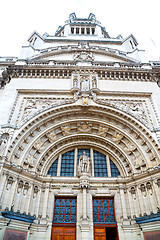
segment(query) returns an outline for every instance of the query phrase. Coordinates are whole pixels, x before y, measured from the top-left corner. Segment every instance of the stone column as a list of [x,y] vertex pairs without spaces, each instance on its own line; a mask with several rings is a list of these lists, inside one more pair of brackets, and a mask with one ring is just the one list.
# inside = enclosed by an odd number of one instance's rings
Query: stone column
[[33,185],[31,185],[28,190],[27,195],[26,193],[26,198],[24,208],[24,212],[25,210],[26,214],[28,214],[30,210],[30,206],[32,199],[32,197]]
[[58,162],[57,171],[57,176],[60,176],[61,166],[61,154],[59,154]]
[[106,156],[106,160],[107,166],[108,177],[111,177],[111,172],[110,161],[108,153]]
[[121,185],[119,187],[120,192],[121,204],[122,208],[123,218],[125,220],[127,220],[127,210],[126,205],[127,207],[126,202],[126,201],[124,193],[125,188]]
[[11,187],[8,191],[9,191],[8,198],[6,199],[7,203],[7,206],[10,210],[12,205],[15,212],[14,206],[15,204],[15,200],[17,193],[17,178],[13,183]]
[[92,176],[94,176],[94,157],[93,148],[91,148],[91,163],[92,169],[91,167],[92,171]]
[[157,180],[154,180],[153,182],[153,186],[155,195],[157,202],[157,207],[160,206],[160,186],[157,185],[160,185],[160,184],[157,183]]
[[42,219],[45,219],[46,221],[46,216],[48,203],[49,189],[49,184],[46,184],[45,191],[44,189],[43,196],[43,200],[42,215]]
[[82,210],[83,208],[82,213],[82,220],[80,225],[81,233],[81,239],[86,240],[90,239],[89,238],[89,234],[90,228],[89,223],[89,219],[87,215],[87,189],[89,186],[89,175],[86,173],[81,173],[80,182],[80,186],[82,189]]
[[74,176],[78,175],[77,174],[77,162],[78,150],[79,149],[75,148],[74,157]]
[[133,216],[136,215],[135,212],[134,203],[133,202],[133,198],[129,189],[127,191],[129,203],[130,207],[129,207],[131,215],[131,219],[133,219]]
[[0,206],[1,204],[3,195],[5,194],[6,189],[7,179],[6,175],[4,175],[2,174],[0,178],[0,184],[1,182],[0,187]]
[[139,202],[141,210],[142,217],[144,213],[146,213],[145,205],[144,202],[143,195],[139,187],[140,186],[137,186],[137,190]]
[[47,214],[49,218],[49,221],[52,221],[53,220],[54,206],[54,202],[55,196],[53,192],[53,191],[50,190],[49,193],[49,198],[47,210]]
[[39,214],[40,197],[41,197],[41,190],[40,188],[38,192],[37,193],[35,201],[36,199],[35,204],[34,210],[33,210],[35,215],[36,215],[37,218]]
[[148,182],[146,185],[146,187],[148,195],[150,201],[149,205],[151,206],[151,212],[156,213],[157,213],[157,206],[156,199],[153,187],[151,183],[152,182]]

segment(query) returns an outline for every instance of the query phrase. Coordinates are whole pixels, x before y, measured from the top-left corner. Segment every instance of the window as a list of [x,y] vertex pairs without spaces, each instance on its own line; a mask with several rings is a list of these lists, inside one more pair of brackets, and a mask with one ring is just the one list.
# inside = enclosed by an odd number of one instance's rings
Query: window
[[117,222],[115,221],[114,204],[114,199],[100,198],[96,198],[94,199],[93,200],[93,222],[97,224],[98,223],[100,224],[109,223],[113,224]]
[[57,171],[58,159],[56,159],[51,166],[48,172],[48,175],[55,176],[57,176]]
[[84,34],[84,28],[81,28],[81,34]]
[[61,174],[59,175],[64,176],[74,176],[74,150],[67,152],[62,155],[61,166]]
[[111,172],[111,176],[114,177],[118,177],[116,176],[120,175],[120,173],[117,167],[113,162],[113,161],[110,160]]
[[96,34],[95,33],[95,28],[92,28],[92,35]]
[[76,28],[76,34],[79,34],[79,28]]
[[94,150],[94,176],[97,177],[106,177],[108,176],[107,171],[106,156],[103,154],[99,152]]
[[56,198],[55,200],[54,215],[53,219],[53,223],[76,223],[76,202],[77,204],[76,198]]
[[89,33],[90,35],[90,28],[87,28],[86,30],[88,35]]
[[72,26],[71,31],[71,33],[74,34],[74,28]]
[[[113,161],[106,155],[96,150],[89,148],[84,148],[73,149],[64,153],[64,154],[57,156],[57,158],[52,164],[48,171],[47,175],[55,176],[72,177],[77,175],[77,169],[80,157],[85,152],[88,157],[91,158],[91,173],[93,168],[94,168],[94,173],[93,173],[95,177],[116,177],[120,175],[120,173],[117,167]],[[75,154],[77,150],[77,158],[76,160],[75,158]],[[59,168],[58,164],[60,164]]]

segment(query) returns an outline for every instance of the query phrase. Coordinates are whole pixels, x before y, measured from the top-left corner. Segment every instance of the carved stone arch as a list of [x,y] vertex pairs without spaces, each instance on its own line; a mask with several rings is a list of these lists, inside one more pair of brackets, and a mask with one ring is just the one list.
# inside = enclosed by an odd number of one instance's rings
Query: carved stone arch
[[[132,140],[145,158],[144,160],[149,167],[159,164],[158,150],[154,140],[149,132],[149,130],[135,119],[120,111],[111,107],[105,106],[88,106],[87,109],[80,105],[76,105],[59,106],[55,108],[47,110],[35,117],[23,126],[14,140],[8,156],[9,161],[14,161],[15,159],[17,164],[23,162],[24,155],[21,154],[24,149],[30,149],[34,144],[36,139],[39,139],[41,135],[54,128],[58,129],[56,134],[60,135],[63,140],[68,133],[66,125],[68,122],[69,124],[84,121],[90,124],[95,125],[91,129],[90,134],[93,139],[94,134],[99,140],[99,127],[102,125],[107,128],[108,127],[111,129],[110,138],[110,142],[115,142],[111,139],[111,135],[114,135],[113,131],[119,131],[124,134],[126,139],[132,139]],[[118,141],[115,148],[119,152],[123,153],[126,159],[130,159],[131,156],[130,152],[126,155],[122,149],[118,146]],[[154,158],[150,160],[149,151],[154,151]],[[74,131],[71,134],[81,134]],[[147,162],[147,157],[150,164],[151,162],[150,166]],[[106,136],[105,141],[109,141]],[[129,163],[133,162],[128,160]],[[83,136],[86,131],[83,132]],[[19,150],[20,154],[17,153]],[[127,164],[126,162],[126,167],[128,167]]]

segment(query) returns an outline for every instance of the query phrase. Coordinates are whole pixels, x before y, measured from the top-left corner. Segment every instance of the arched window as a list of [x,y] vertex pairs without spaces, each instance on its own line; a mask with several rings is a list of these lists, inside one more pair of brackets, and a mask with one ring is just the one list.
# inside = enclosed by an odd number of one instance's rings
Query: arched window
[[[88,157],[91,158],[91,170],[92,176],[97,177],[116,177],[120,175],[120,171],[119,170],[115,164],[109,157],[109,156],[91,148],[76,148],[59,155],[58,157],[53,163],[48,171],[47,175],[56,176],[70,177],[77,176],[77,169],[80,157],[85,152]],[[57,172],[57,168],[59,169]]]

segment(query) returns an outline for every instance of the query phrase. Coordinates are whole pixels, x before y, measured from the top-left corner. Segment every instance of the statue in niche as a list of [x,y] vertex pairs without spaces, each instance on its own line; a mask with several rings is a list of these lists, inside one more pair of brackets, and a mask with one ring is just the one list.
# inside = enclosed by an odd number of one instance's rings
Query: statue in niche
[[85,76],[81,78],[81,90],[84,91],[88,91],[89,89],[89,78]]
[[97,88],[97,81],[95,75],[92,79],[92,88]]
[[5,152],[7,144],[9,138],[9,134],[7,133],[3,133],[0,138],[0,157],[2,157]]
[[87,153],[83,152],[83,156],[82,154],[79,159],[78,172],[79,174],[84,173],[89,173],[90,169],[90,158],[85,154]]

